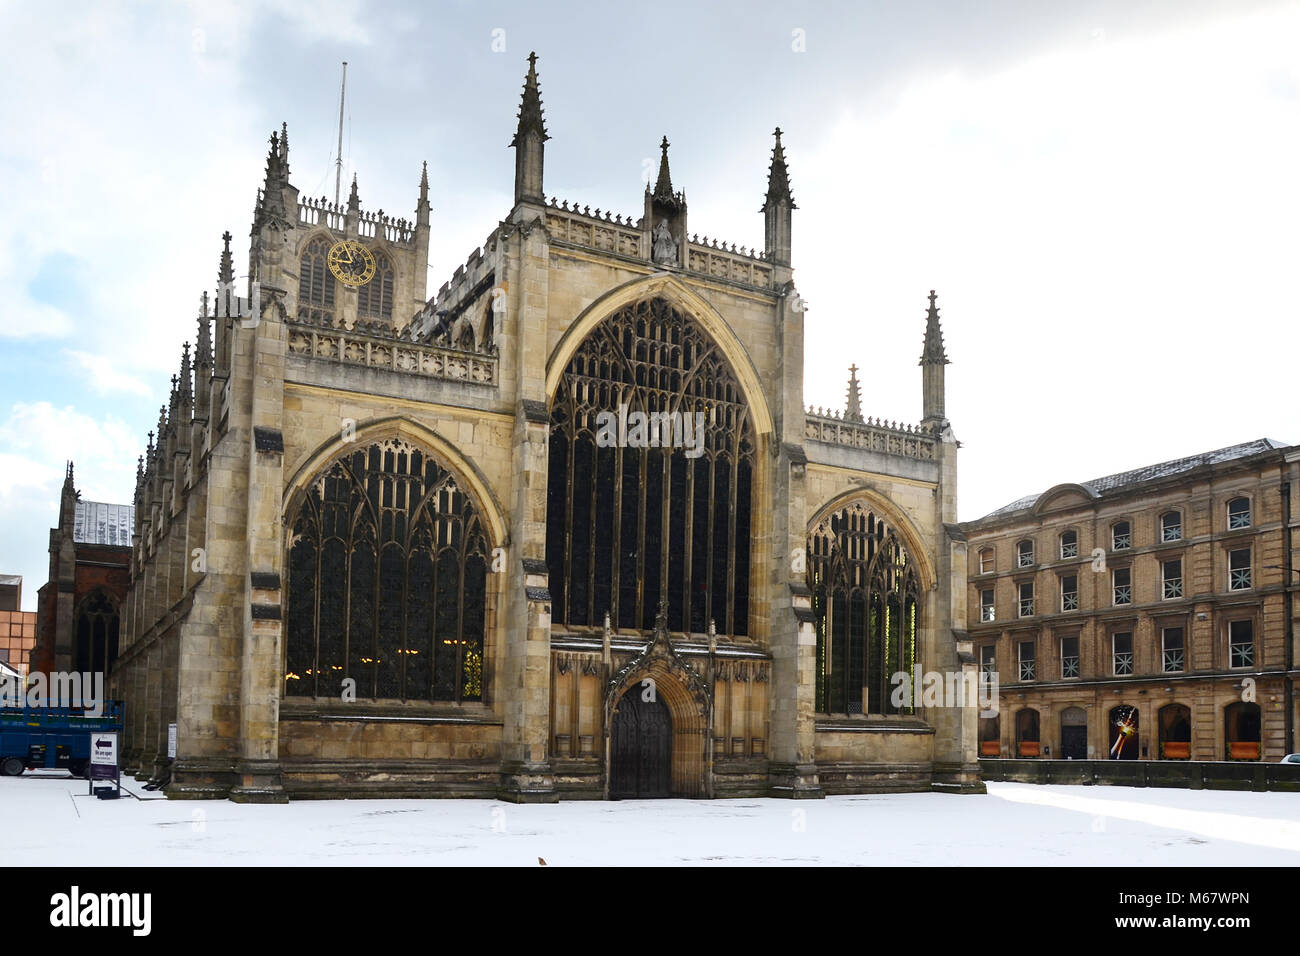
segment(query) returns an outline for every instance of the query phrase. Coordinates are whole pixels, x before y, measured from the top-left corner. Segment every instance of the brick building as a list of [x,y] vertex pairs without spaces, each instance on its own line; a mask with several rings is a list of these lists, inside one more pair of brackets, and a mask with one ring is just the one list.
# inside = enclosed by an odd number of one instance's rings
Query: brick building
[[27,674],[30,657],[36,641],[36,613],[21,611],[22,575],[0,575],[0,664],[6,664],[17,674]]
[[969,630],[983,674],[998,673],[1001,714],[979,721],[982,756],[1120,759],[1275,760],[1296,749],[1296,669],[1297,504],[1300,448],[1258,440],[1082,483],[1061,484],[963,525],[969,547]]
[[50,531],[50,580],[39,590],[36,617],[37,642],[32,655],[32,669],[45,672],[70,671],[110,674],[119,652],[121,604],[130,582],[131,537],[134,515],[132,506],[81,500],[75,487],[73,465],[69,462],[61,495],[58,526]]
[[[919,425],[884,423],[863,416],[856,377],[843,413],[803,408],[803,303],[792,282],[792,196],[779,129],[770,160],[753,162],[756,193],[767,166],[764,249],[738,249],[688,230],[686,194],[673,186],[665,137],[656,183],[645,186],[642,215],[625,217],[544,196],[545,122],[532,56],[515,126],[514,205],[486,215],[487,239],[431,298],[425,287],[432,204],[425,174],[412,221],[364,211],[355,177],[346,205],[302,196],[290,180],[287,129],[274,133],[251,229],[248,281],[233,300],[234,264],[227,233],[216,303],[205,310],[138,472],[131,579],[114,691],[128,701],[123,763],[130,773],[167,781],[168,796],[263,801],[318,795],[479,795],[522,801],[631,796],[775,794],[796,797],[880,789],[979,790],[974,708],[892,703],[889,674],[907,670],[975,672],[962,632],[966,546],[954,532],[957,445],[943,408],[945,354],[934,295],[926,318]],[[177,758],[167,761],[167,727],[177,724]]]

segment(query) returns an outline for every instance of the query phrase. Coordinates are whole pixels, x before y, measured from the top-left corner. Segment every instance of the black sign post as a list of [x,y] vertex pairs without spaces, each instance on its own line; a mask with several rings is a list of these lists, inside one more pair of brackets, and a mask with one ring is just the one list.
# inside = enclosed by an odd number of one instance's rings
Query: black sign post
[[113,780],[116,785],[116,791],[112,796],[117,799],[121,794],[120,769],[118,762],[118,732],[91,732],[90,739],[90,756],[89,771],[90,795],[94,795],[96,780]]

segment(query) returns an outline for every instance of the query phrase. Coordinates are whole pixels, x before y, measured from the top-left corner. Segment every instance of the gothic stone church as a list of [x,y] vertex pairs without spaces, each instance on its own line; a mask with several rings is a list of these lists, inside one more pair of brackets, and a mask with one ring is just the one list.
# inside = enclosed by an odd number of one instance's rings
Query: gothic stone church
[[[635,797],[818,796],[886,790],[979,791],[976,705],[937,707],[894,694],[889,675],[915,668],[975,678],[965,613],[966,544],[956,527],[956,442],[944,413],[944,347],[932,294],[921,362],[925,417],[913,427],[864,419],[854,376],[843,413],[803,408],[805,310],[792,282],[792,198],[779,129],[768,172],[763,251],[739,249],[689,232],[686,196],[672,187],[666,138],[658,178],[636,219],[544,198],[545,127],[534,57],[530,57],[515,134],[514,206],[431,299],[425,288],[431,216],[426,172],[412,222],[362,210],[355,178],[347,205],[302,197],[290,181],[288,133],[273,135],[252,225],[248,283],[237,289],[227,233],[217,298],[207,303],[137,475],[131,586],[121,608],[122,645],[111,690],[126,701],[125,769],[163,783],[170,797],[267,801],[326,796],[481,796],[517,801]],[[616,440],[597,426],[617,417]]]

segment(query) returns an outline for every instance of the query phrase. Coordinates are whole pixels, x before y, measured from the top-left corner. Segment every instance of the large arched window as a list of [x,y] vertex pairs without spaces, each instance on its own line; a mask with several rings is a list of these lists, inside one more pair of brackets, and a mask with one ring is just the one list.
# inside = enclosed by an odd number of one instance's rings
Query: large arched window
[[298,318],[317,324],[333,324],[335,301],[335,279],[328,266],[329,240],[319,235],[308,243],[300,259],[299,270]]
[[371,280],[358,288],[358,317],[375,318],[391,319],[393,314],[394,272],[390,259],[383,252],[374,252],[376,271]]
[[548,483],[547,552],[555,624],[561,627],[601,625],[608,610],[614,627],[651,631],[660,599],[666,599],[670,631],[703,633],[713,620],[720,635],[749,634],[750,520],[755,441],[751,416],[734,373],[715,342],[695,322],[663,300],[653,299],[625,307],[594,328],[567,366],[552,401]]
[[[807,570],[817,633],[817,710],[823,713],[870,714],[915,713],[915,697],[906,694],[918,656],[920,588],[915,563],[897,535],[862,502],[855,502],[823,518],[810,531]],[[906,682],[890,680],[899,672],[909,675]],[[894,700],[896,687],[903,702],[901,706]]]
[[423,451],[400,439],[388,439],[348,452],[331,463],[307,490],[289,523],[285,694],[338,698],[352,678],[357,699],[472,701],[481,700],[488,542],[477,509],[450,472]]
[[76,615],[75,671],[83,673],[102,673],[106,676],[110,674],[119,651],[119,611],[103,591],[97,590],[83,600]]

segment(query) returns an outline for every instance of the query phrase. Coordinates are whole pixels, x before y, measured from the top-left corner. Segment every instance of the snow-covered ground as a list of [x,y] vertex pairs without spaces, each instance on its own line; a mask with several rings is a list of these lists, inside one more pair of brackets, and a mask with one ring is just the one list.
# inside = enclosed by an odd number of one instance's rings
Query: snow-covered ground
[[87,795],[87,783],[52,770],[0,778],[0,819],[6,821],[3,858],[7,865],[227,865],[231,864],[512,865],[642,865],[737,864],[846,865],[1300,865],[1300,794],[989,783],[987,796],[959,796],[933,793],[850,796],[798,802],[772,799],[570,802],[545,806],[520,806],[485,800],[373,800],[305,801],[279,806],[246,806],[223,801],[170,801],[127,784],[134,796],[103,802]]

